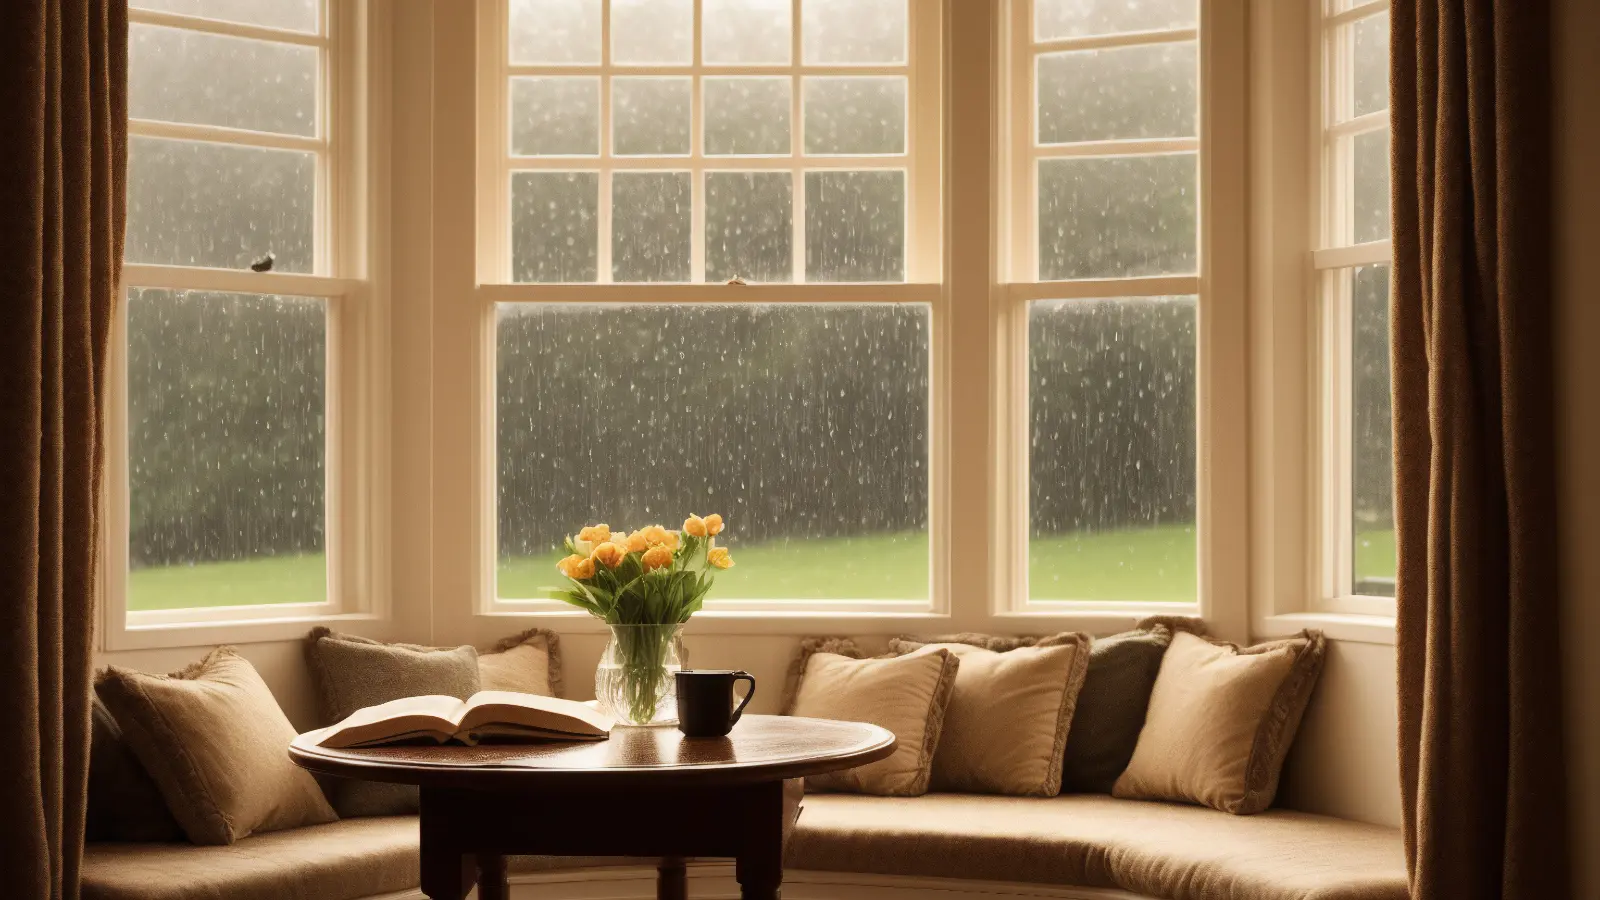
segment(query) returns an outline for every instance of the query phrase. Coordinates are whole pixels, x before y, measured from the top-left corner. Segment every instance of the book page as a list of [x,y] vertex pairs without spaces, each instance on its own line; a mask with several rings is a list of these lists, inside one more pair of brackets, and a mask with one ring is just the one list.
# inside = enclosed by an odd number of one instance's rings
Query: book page
[[593,737],[607,735],[615,722],[610,717],[582,703],[540,695],[500,691],[481,691],[466,702],[464,711],[459,720],[459,731],[470,731],[488,725],[516,725],[543,731]]
[[426,695],[399,699],[358,710],[334,726],[318,743],[323,746],[338,748],[368,743],[418,731],[431,731],[448,735],[458,731],[460,719],[465,713],[466,704],[457,698],[443,695]]

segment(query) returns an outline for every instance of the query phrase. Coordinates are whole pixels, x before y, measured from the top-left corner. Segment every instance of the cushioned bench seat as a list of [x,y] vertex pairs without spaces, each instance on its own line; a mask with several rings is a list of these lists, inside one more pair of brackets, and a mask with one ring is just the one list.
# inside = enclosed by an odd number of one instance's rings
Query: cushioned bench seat
[[1408,891],[1401,836],[1397,830],[1285,810],[1272,810],[1255,816],[1234,816],[1198,807],[1120,800],[1101,795],[1071,795],[1045,800],[941,793],[915,798],[886,798],[839,794],[809,795],[788,851],[787,865],[792,869],[1112,888],[1173,900],[1407,900]]

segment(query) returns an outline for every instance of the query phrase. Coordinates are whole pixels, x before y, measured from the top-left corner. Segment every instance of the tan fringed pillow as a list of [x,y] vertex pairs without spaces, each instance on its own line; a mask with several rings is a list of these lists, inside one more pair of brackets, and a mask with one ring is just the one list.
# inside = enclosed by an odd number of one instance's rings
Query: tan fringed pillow
[[928,639],[896,638],[890,642],[890,652],[899,655],[944,648],[958,657],[960,662],[933,763],[931,785],[934,790],[1050,797],[1059,793],[1069,729],[1088,664],[1090,639],[1084,634],[1065,633],[1043,638],[1002,638],[970,634]]
[[534,628],[499,641],[491,650],[478,652],[477,662],[482,690],[512,691],[558,697],[563,696],[562,669],[559,636],[549,629]]
[[196,664],[167,676],[145,674],[111,665],[96,677],[97,693],[121,729],[125,741],[157,785],[170,811],[192,843],[224,846],[252,834],[331,822],[338,818],[312,776],[289,760],[288,748],[297,733],[252,665],[229,647],[218,648]]
[[1113,795],[1125,799],[1190,801],[1235,814],[1254,814],[1269,808],[1274,798],[1282,766],[1321,669],[1325,645],[1321,633],[1307,630],[1299,636],[1244,649],[1184,632],[1175,634],[1162,662],[1133,758],[1114,786]]
[[890,796],[916,796],[927,792],[935,752],[959,663],[954,653],[942,648],[902,657],[859,659],[827,652],[808,653],[789,711],[790,715],[828,719],[870,722],[893,732],[899,742],[891,757],[853,769],[806,778],[806,790],[830,790]]

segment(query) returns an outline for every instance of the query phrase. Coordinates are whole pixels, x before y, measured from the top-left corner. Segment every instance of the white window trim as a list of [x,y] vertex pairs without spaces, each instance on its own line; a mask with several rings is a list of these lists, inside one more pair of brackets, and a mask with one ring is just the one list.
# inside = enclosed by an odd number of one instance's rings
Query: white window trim
[[[374,189],[387,175],[387,157],[374,153],[387,126],[388,17],[383,5],[360,0],[326,0],[323,28],[313,34],[137,9],[130,10],[130,22],[319,47],[325,75],[317,138],[294,137],[235,129],[130,120],[130,134],[318,151],[316,233],[313,275],[138,264],[124,265],[120,304],[112,325],[105,417],[106,477],[101,520],[104,573],[100,586],[100,644],[107,651],[298,638],[311,622],[363,622],[365,630],[384,631],[388,616],[388,397],[386,191]],[[128,612],[126,608],[129,515],[127,439],[126,300],[129,287],[276,294],[326,299],[328,309],[325,522],[329,598],[323,603]]]

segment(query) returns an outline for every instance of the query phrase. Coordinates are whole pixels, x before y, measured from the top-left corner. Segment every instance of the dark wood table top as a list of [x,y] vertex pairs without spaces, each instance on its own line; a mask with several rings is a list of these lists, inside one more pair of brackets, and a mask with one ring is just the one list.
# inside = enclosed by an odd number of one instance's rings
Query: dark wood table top
[[306,769],[340,777],[432,787],[519,790],[734,785],[767,782],[851,768],[883,759],[894,753],[896,739],[889,731],[871,724],[783,716],[745,715],[726,738],[687,738],[674,727],[617,727],[608,740],[595,742],[504,743],[468,747],[456,744],[337,749],[316,746],[324,729],[299,735],[288,750],[292,759]]

